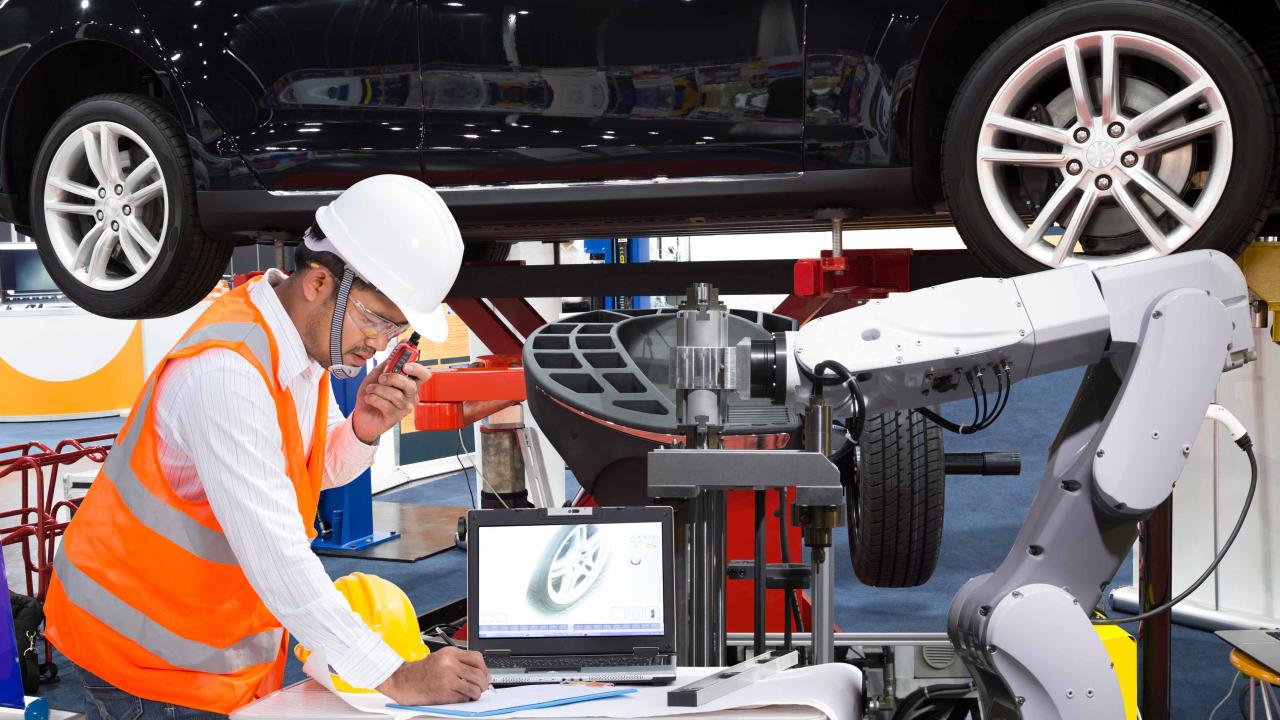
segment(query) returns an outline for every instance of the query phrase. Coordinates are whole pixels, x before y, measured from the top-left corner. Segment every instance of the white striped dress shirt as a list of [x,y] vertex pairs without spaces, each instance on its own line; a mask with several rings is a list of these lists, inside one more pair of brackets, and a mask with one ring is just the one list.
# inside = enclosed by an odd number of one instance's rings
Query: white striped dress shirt
[[[159,381],[155,412],[160,464],[177,495],[192,501],[207,500],[251,586],[280,623],[307,648],[323,648],[334,671],[355,687],[375,688],[402,664],[401,658],[350,609],[312,550],[305,529],[314,519],[300,517],[293,485],[287,474],[274,402],[258,371],[244,358],[230,350],[214,349],[168,363]],[[310,450],[323,368],[308,356],[297,329],[272,288],[286,277],[274,269],[250,291],[250,298],[263,315],[279,350],[278,380],[292,392],[306,453]],[[371,464],[376,448],[360,441],[332,398],[328,406],[324,485],[327,489],[348,483]]]

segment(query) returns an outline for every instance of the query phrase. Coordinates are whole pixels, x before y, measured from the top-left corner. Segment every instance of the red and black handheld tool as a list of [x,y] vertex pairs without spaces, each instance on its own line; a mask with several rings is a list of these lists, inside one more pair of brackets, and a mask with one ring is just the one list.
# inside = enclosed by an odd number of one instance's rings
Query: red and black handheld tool
[[387,360],[388,368],[387,373],[402,374],[406,365],[417,360],[419,356],[418,344],[420,339],[419,333],[414,332],[408,340],[397,345]]

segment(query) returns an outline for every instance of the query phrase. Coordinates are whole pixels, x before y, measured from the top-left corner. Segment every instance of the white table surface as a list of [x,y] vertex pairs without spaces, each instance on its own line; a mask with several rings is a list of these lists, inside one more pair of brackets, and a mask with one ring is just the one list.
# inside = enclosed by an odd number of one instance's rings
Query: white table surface
[[[308,679],[285,688],[232,713],[231,720],[283,720],[301,718],[312,720],[367,720],[378,717],[357,711],[341,699],[315,682]],[[783,705],[772,707],[722,711],[679,716],[681,718],[714,718],[718,720],[827,720],[825,714],[809,706],[795,705]]]

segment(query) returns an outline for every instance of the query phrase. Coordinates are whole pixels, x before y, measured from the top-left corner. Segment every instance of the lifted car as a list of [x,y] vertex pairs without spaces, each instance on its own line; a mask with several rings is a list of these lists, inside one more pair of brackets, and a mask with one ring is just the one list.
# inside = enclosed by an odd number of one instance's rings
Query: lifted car
[[35,238],[49,275],[72,300],[100,315],[135,318],[172,314],[197,302],[225,270],[232,246],[272,237],[297,238],[319,206],[362,177],[389,172],[417,176],[440,190],[479,253],[500,242],[589,236],[798,230],[822,227],[833,209],[848,216],[847,228],[955,224],[969,249],[995,273],[1016,274],[1076,263],[1103,265],[1202,247],[1237,253],[1262,229],[1276,202],[1276,96],[1271,78],[1280,67],[1280,9],[1275,2],[1234,3],[1227,0],[853,0],[600,0],[582,4],[541,0],[224,0],[177,5],[165,0],[2,1],[0,11],[0,216]]

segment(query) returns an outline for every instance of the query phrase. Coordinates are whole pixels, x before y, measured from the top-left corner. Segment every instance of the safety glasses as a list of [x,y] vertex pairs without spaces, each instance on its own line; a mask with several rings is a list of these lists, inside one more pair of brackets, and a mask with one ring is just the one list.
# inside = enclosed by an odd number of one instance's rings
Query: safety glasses
[[401,335],[409,329],[409,323],[396,323],[367,308],[360,300],[352,296],[350,302],[356,312],[352,313],[356,320],[359,328],[366,338],[371,340],[384,339],[392,339]]

